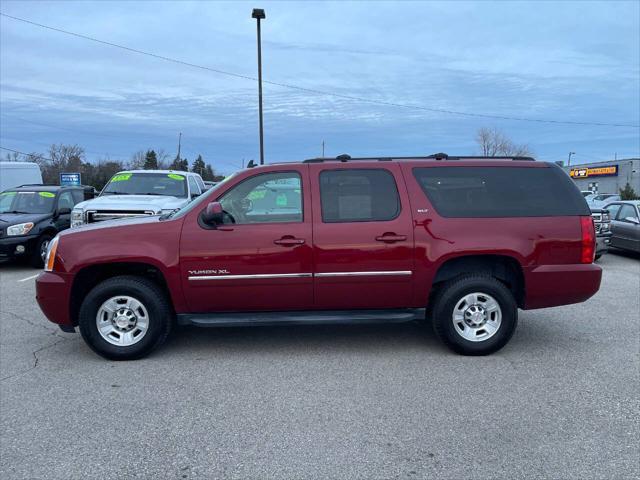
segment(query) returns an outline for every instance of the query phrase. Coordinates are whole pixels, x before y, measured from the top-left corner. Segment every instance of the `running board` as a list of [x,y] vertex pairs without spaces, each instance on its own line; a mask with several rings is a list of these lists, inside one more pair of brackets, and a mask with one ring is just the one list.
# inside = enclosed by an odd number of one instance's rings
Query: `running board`
[[191,314],[177,314],[177,321],[179,325],[190,325],[204,327],[222,327],[268,325],[295,325],[312,324],[316,325],[329,324],[358,324],[381,323],[401,323],[425,319],[425,309],[420,307],[415,309],[358,310],[314,311],[255,312],[242,312]]

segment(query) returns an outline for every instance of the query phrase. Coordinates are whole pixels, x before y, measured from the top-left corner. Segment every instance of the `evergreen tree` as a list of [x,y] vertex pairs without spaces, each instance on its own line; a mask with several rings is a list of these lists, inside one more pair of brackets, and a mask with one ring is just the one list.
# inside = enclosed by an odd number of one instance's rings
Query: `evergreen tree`
[[205,170],[206,166],[204,160],[203,160],[201,155],[199,155],[193,163],[191,171],[193,172],[201,175],[201,177],[204,177]]
[[154,150],[148,150],[146,153],[143,168],[146,170],[158,169],[158,163],[157,156]]
[[627,182],[624,188],[620,190],[621,200],[634,200],[638,198],[637,194],[631,185]]
[[189,167],[188,160],[186,159],[180,159],[177,155],[176,157],[173,161],[169,167],[169,169],[174,170],[189,171]]
[[202,175],[203,180],[209,181],[213,181],[215,175],[212,167],[210,164],[206,164],[206,166]]

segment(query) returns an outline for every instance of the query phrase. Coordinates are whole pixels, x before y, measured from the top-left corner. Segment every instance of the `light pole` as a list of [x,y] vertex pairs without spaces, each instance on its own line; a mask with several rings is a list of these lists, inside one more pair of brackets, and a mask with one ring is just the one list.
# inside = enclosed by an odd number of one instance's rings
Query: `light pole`
[[259,128],[260,150],[260,165],[264,164],[264,155],[263,132],[263,117],[262,94],[262,82],[261,49],[261,19],[267,18],[263,9],[253,9],[251,17],[257,19],[257,38],[258,60],[258,78],[259,100]]
[[570,166],[571,158],[572,155],[575,155],[575,152],[569,152],[568,159],[568,166]]

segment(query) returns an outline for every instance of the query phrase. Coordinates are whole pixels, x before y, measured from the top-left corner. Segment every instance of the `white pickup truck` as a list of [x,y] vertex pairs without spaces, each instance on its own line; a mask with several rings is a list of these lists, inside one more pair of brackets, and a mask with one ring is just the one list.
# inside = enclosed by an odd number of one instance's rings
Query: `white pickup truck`
[[189,172],[169,170],[131,170],[119,172],[112,177],[103,189],[97,198],[76,204],[71,215],[71,228],[77,227],[87,223],[139,216],[163,214],[181,208],[198,196],[205,190],[204,182],[198,174]]

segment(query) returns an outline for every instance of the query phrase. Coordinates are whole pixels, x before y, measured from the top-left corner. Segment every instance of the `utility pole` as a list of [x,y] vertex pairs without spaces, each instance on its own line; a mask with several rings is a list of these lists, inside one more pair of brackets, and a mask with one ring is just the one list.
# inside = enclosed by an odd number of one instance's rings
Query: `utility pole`
[[576,152],[569,152],[568,159],[568,166],[570,166],[571,162],[571,156],[576,154],[574,153]]
[[325,156],[325,142],[323,139],[322,144],[322,158],[326,157]]
[[262,72],[261,49],[261,19],[267,18],[263,9],[253,9],[251,17],[257,19],[257,38],[258,60],[258,76],[259,98],[259,130],[260,152],[260,165],[264,165],[264,155],[263,132],[263,112],[262,89]]
[[177,159],[180,160],[181,160],[181,156],[180,158],[181,152],[181,131],[179,134],[178,150],[177,153]]

